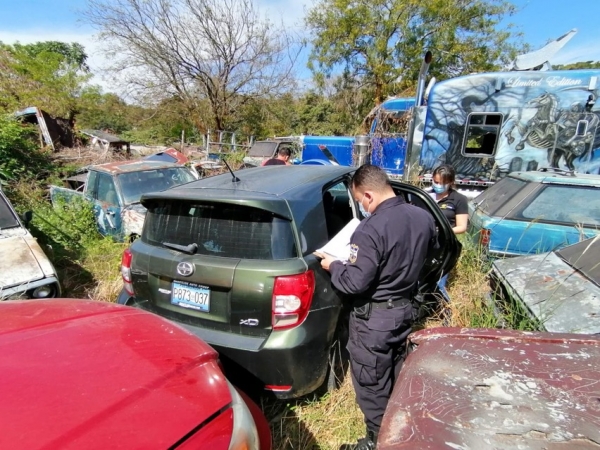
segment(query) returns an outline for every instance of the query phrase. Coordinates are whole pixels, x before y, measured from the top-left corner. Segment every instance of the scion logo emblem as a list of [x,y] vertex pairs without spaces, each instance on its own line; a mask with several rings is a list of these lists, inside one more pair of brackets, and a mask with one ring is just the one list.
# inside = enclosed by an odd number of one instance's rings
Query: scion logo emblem
[[191,264],[187,262],[180,262],[177,266],[177,273],[183,276],[190,276],[194,271],[194,266]]

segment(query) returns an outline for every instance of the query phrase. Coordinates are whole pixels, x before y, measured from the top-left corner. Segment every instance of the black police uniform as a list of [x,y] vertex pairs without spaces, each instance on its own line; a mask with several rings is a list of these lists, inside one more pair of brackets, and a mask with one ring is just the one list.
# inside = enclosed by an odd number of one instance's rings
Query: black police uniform
[[[371,216],[360,223],[352,236],[350,260],[345,264],[337,260],[331,263],[330,270],[334,287],[346,294],[351,294],[354,304],[354,309],[350,316],[348,349],[350,358],[352,376],[358,403],[364,415],[368,430],[377,433],[396,378],[404,360],[406,351],[406,339],[411,331],[413,320],[411,300],[417,286],[418,278],[429,251],[436,242],[435,221],[428,211],[406,203],[400,196],[382,201]],[[363,313],[370,304],[371,310],[368,319]]]

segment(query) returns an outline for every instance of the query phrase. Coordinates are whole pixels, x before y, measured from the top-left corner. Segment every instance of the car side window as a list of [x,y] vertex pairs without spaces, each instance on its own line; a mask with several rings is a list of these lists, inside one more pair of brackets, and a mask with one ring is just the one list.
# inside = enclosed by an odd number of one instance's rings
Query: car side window
[[328,236],[329,240],[338,233],[353,217],[351,202],[348,186],[343,181],[326,189],[323,194],[323,204]]
[[111,176],[107,174],[99,173],[98,176],[98,183],[97,200],[101,202],[105,202],[111,205],[119,205],[118,198],[114,182]]
[[527,205],[522,210],[516,217],[531,220],[565,222],[569,223],[587,225],[600,225],[600,189],[588,187],[574,186],[547,186]]

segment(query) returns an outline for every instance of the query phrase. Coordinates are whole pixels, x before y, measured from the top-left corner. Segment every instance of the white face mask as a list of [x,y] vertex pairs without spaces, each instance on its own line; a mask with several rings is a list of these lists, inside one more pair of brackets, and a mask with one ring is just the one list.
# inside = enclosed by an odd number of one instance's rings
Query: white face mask
[[[363,202],[365,195],[364,193],[363,196],[363,197],[359,203],[359,209],[364,218],[367,218],[371,216],[371,213],[367,210],[364,209]],[[370,206],[369,204],[369,208],[370,210]]]

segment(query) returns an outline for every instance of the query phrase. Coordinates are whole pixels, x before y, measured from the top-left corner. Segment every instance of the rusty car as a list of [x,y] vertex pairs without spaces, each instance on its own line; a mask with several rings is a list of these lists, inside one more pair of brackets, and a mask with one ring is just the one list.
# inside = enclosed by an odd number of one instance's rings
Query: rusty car
[[600,334],[600,235],[552,252],[497,260],[492,264],[491,279],[493,290],[499,300],[507,302],[517,302],[541,331]]
[[597,449],[600,444],[600,381],[597,376],[600,365],[600,339],[589,335],[518,331],[494,329],[432,328],[416,332],[409,337],[410,344],[416,347],[407,357],[395,385],[384,416],[377,444],[378,450],[427,449],[484,450],[488,449],[501,450],[528,449],[532,450]]
[[67,202],[75,196],[82,197],[92,202],[99,230],[102,235],[109,236],[121,241],[133,240],[141,234],[146,208],[140,204],[141,194],[162,191],[197,179],[189,168],[170,162],[147,160],[142,159],[133,161],[117,162],[88,166],[84,172],[66,179],[65,183],[66,187],[50,186],[50,193],[53,204],[57,205],[61,202]]
[[60,296],[61,290],[56,271],[52,264],[36,240],[27,228],[32,216],[31,212],[25,213],[22,218],[16,213],[11,203],[0,188],[0,256],[0,300],[27,299],[37,298],[42,299]]

